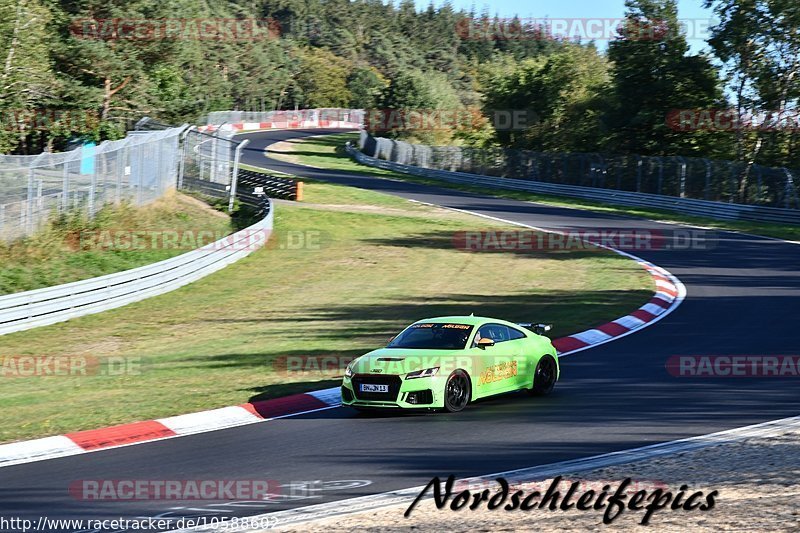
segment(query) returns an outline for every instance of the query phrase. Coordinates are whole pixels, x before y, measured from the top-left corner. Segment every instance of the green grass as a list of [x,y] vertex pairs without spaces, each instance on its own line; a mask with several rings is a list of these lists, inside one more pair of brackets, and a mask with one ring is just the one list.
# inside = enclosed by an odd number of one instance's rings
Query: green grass
[[[157,238],[154,247],[152,237],[174,232],[188,238],[197,235],[199,231],[211,232],[204,234],[224,236],[231,232],[231,221],[228,216],[194,199],[180,194],[171,193],[146,207],[137,208],[129,204],[109,205],[102,208],[92,220],[81,211],[71,212],[64,216],[56,217],[41,231],[28,238],[0,245],[0,294],[7,294],[65,283],[121,271],[152,263],[184,253],[195,247],[189,238],[180,243],[162,245],[163,241]],[[139,234],[150,236],[150,243],[128,247],[127,232],[151,232]],[[109,240],[118,237],[122,240]]]
[[286,142],[284,146],[287,151],[283,153],[270,153],[271,157],[316,167],[341,170],[358,174],[383,177],[433,185],[505,198],[535,202],[553,206],[577,208],[644,218],[661,221],[700,226],[724,230],[729,230],[789,240],[800,240],[800,226],[785,225],[742,221],[722,221],[714,219],[680,214],[664,210],[620,206],[576,199],[569,199],[553,196],[483,187],[462,185],[369,167],[355,162],[346,155],[343,149],[344,142],[349,141],[355,144],[359,136],[355,132],[334,135],[306,138]]
[[[337,385],[336,373],[287,373],[279,363],[282,357],[330,355],[347,359],[379,346],[405,325],[420,318],[473,312],[518,321],[544,320],[555,323],[557,337],[619,317],[645,302],[652,294],[652,281],[634,262],[605,251],[569,251],[529,253],[480,253],[460,251],[453,246],[453,232],[503,226],[472,216],[422,205],[379,193],[319,183],[306,184],[306,203],[277,202],[276,231],[267,247],[214,274],[181,289],[122,308],[0,338],[0,356],[54,356],[123,357],[137,365],[139,372],[119,375],[0,377],[0,440],[9,441],[185,413]],[[298,234],[315,244],[296,248]]]

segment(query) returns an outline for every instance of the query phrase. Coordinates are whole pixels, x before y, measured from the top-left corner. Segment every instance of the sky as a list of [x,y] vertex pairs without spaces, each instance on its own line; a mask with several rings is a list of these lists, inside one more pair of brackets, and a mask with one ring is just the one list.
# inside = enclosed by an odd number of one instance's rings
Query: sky
[[[599,30],[598,22],[620,19],[624,16],[625,10],[624,0],[494,0],[490,2],[483,0],[450,0],[455,9],[470,10],[473,6],[478,13],[482,12],[484,7],[488,7],[489,13],[504,18],[510,18],[517,15],[523,18],[559,20],[562,25],[568,25],[575,31],[592,32],[599,31],[602,36],[610,32]],[[694,53],[706,47],[707,27],[713,19],[712,11],[702,8],[702,0],[678,0],[679,17],[687,26],[687,39]],[[423,9],[429,5],[430,0],[415,0],[418,8]],[[605,48],[607,39],[598,39],[596,42],[601,49]],[[439,6],[443,4],[444,0],[433,0],[434,5]]]

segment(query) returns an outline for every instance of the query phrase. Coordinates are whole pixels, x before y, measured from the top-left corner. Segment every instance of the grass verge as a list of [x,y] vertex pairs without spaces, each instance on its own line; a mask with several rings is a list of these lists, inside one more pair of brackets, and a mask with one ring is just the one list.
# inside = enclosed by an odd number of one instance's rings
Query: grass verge
[[[54,218],[43,230],[28,238],[0,245],[0,294],[8,294],[66,283],[126,270],[163,260],[186,252],[197,247],[197,236],[213,241],[230,233],[232,228],[230,217],[198,200],[182,194],[172,192],[146,207],[135,207],[130,204],[106,205],[90,220],[83,211],[72,212]],[[166,242],[165,238],[176,237]]]
[[[497,223],[364,190],[317,183],[306,184],[306,203],[279,202],[276,207],[276,229],[269,245],[237,263],[181,289],[122,308],[0,338],[3,375],[0,379],[0,440],[9,441],[174,415],[337,385],[344,364],[327,372],[293,370],[291,362],[326,356],[341,362],[379,346],[405,325],[420,318],[473,312],[517,321],[544,320],[555,322],[558,337],[613,319],[643,304],[653,293],[651,278],[632,261],[607,251],[552,251],[536,253],[477,253],[462,251],[452,244],[455,231],[506,227]],[[14,356],[98,358],[99,363],[76,375],[11,377],[8,371]]]
[[369,167],[355,162],[344,152],[343,145],[346,141],[357,143],[358,133],[345,133],[318,137],[310,137],[274,144],[269,155],[274,158],[315,167],[341,170],[357,174],[383,177],[432,185],[504,198],[535,202],[554,206],[586,209],[592,211],[612,213],[661,221],[735,231],[794,241],[800,240],[800,227],[796,226],[742,221],[722,221],[714,219],[680,214],[664,210],[619,206],[577,199],[569,199],[553,196],[483,187],[462,185]]

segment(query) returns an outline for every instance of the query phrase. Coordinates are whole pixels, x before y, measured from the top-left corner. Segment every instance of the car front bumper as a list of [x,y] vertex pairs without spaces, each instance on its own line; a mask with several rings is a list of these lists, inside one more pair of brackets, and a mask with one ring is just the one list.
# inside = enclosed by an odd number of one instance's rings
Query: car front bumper
[[[351,377],[344,377],[341,390],[343,405],[368,408],[406,408],[410,409],[431,408],[444,408],[444,379],[438,376],[410,379],[405,379],[405,375],[391,375],[357,374]],[[388,392],[361,392],[360,384],[387,385]]]

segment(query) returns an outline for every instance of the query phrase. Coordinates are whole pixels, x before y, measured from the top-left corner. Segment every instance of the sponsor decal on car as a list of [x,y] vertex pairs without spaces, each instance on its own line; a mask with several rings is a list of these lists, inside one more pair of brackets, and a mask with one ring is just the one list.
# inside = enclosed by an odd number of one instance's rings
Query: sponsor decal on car
[[517,367],[517,361],[509,361],[488,367],[486,370],[479,375],[478,385],[483,385],[507,379],[516,376],[518,372]]

